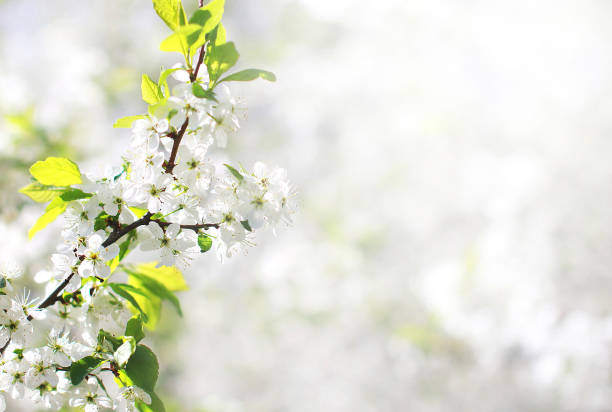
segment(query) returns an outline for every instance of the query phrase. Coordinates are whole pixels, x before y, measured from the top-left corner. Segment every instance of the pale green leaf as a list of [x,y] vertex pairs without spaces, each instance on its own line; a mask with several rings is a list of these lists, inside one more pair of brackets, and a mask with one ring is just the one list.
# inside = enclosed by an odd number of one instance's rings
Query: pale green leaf
[[63,193],[64,189],[51,186],[43,185],[39,183],[32,183],[20,189],[19,192],[29,197],[36,202],[45,203],[52,200],[56,197]]
[[60,215],[66,210],[68,203],[61,199],[61,197],[56,197],[49,204],[46,208],[44,213],[36,222],[31,228],[28,233],[29,240],[30,238],[31,240],[34,235],[56,219]]
[[108,284],[114,292],[120,296],[128,301],[141,315],[146,322],[148,313],[146,313],[139,303],[137,297],[145,298],[145,299],[149,297],[146,292],[134,286],[126,284],[110,283]]
[[168,300],[176,309],[179,315],[182,316],[182,311],[179,300],[174,293],[169,290],[166,286],[157,280],[137,272],[128,271],[130,277],[138,279],[141,283],[141,288],[147,291],[152,296],[157,297],[163,300]]
[[207,33],[213,30],[221,21],[224,11],[225,0],[212,0],[212,1],[195,11],[189,21],[190,24],[196,24],[202,26],[204,32]]
[[160,102],[164,97],[162,92],[159,86],[145,74],[143,74],[141,84],[142,97],[144,101],[151,105],[154,105]]
[[160,17],[168,26],[171,30],[175,31],[186,22],[186,15],[180,0],[153,0],[153,5],[155,10]]
[[62,186],[67,186],[82,183],[81,175],[78,166],[73,162],[65,158],[49,157],[45,160],[36,162],[30,167],[30,172],[37,181],[45,185]]
[[[159,321],[161,313],[161,299],[157,297],[153,296],[147,296],[135,295],[134,298],[139,305],[147,315],[147,319],[143,318],[144,325],[148,328],[152,330],[156,327]],[[128,284],[142,290],[143,287],[142,282],[134,277],[129,277]]]
[[131,211],[135,214],[137,218],[140,218],[146,214],[147,210],[147,209],[140,208],[136,207],[129,207],[130,211]]
[[178,52],[187,57],[192,46],[198,42],[202,28],[201,26],[193,24],[189,24],[181,27],[179,30],[162,41],[160,45],[160,50],[171,52]]
[[162,266],[156,267],[157,263],[155,261],[150,263],[145,263],[134,266],[133,271],[144,275],[154,279],[163,284],[169,291],[185,291],[189,289],[180,270],[173,266]]
[[210,79],[213,84],[218,80],[220,76],[236,64],[239,57],[239,54],[233,42],[227,42],[212,48],[210,53],[207,57],[206,61]]
[[189,19],[189,23],[199,25],[201,28],[197,41],[192,44],[192,53],[206,42],[206,35],[214,30],[220,23],[224,10],[224,0],[214,0],[201,8],[195,11],[191,18]]
[[230,165],[228,164],[224,164],[225,167],[230,171],[233,176],[241,182],[244,178],[240,172]]
[[114,128],[131,128],[134,121],[146,118],[146,116],[144,115],[135,115],[133,116],[129,116],[118,119],[116,121],[113,125]]
[[271,72],[263,70],[257,69],[247,69],[232,74],[221,79],[218,83],[225,81],[251,81],[259,78],[273,82],[276,81],[276,76]]

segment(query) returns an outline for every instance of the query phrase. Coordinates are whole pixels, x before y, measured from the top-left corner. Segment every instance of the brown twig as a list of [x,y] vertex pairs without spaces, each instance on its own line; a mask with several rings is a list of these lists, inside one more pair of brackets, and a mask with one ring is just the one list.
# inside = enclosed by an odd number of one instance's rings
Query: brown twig
[[[196,231],[196,232],[201,229],[217,228],[218,229],[220,225],[219,223],[213,223],[211,224],[204,224],[184,225],[180,225],[181,229],[186,229]],[[162,227],[166,227],[170,225],[172,223],[166,222],[156,222]]]
[[165,166],[165,171],[171,174],[175,166],[175,162],[178,151],[179,146],[187,128],[189,121],[189,117],[186,118],[181,127],[174,138],[173,145],[171,151],[170,157],[168,161]]

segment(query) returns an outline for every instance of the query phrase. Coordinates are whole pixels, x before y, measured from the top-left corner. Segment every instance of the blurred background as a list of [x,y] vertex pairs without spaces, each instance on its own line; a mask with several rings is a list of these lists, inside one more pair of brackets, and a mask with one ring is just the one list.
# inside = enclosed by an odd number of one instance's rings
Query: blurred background
[[[229,141],[231,154],[247,166],[258,160],[287,168],[300,194],[300,211],[290,229],[258,237],[257,247],[222,264],[206,254],[184,274],[191,288],[182,294],[184,318],[165,308],[159,328],[149,340],[161,359],[161,395],[172,412],[561,411],[612,411],[612,161],[612,3],[601,0],[432,0],[367,2],[342,0],[227,0],[225,27],[241,53],[238,68],[258,67],[276,72],[279,81],[233,84],[233,89],[248,102],[249,115],[237,137]],[[71,156],[85,169],[118,161],[130,132],[110,127],[116,118],[146,111],[139,90],[141,72],[156,76],[161,65],[169,67],[180,57],[157,50],[168,31],[147,0],[0,0],[0,258],[18,259],[31,274],[47,265],[58,231],[57,224],[27,243],[26,231],[43,209],[15,191],[28,181],[27,167],[47,155]],[[191,9],[196,0],[182,0]]]

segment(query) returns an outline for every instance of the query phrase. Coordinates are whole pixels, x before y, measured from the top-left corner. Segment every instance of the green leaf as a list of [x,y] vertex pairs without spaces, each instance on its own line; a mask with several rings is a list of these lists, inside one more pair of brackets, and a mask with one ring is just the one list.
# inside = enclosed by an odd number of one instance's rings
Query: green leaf
[[202,87],[199,83],[192,83],[192,89],[194,96],[198,97],[199,98],[205,98],[210,100],[217,101],[215,94],[212,90],[207,90]]
[[88,356],[77,361],[72,363],[70,367],[69,373],[71,382],[73,385],[77,385],[82,382],[86,375],[97,368],[101,364],[105,362],[105,360],[99,359],[92,356]]
[[98,333],[97,339],[98,345],[103,346],[104,341],[106,341],[111,344],[112,348],[114,352],[123,342],[122,338],[116,337],[110,333],[102,329],[100,329]]
[[109,283],[109,285],[114,292],[128,301],[133,307],[139,311],[146,323],[148,318],[146,312],[142,309],[134,295],[148,297],[147,293],[136,287],[127,284]]
[[232,174],[235,177],[241,182],[244,178],[240,172],[231,166],[227,164],[224,164]]
[[219,77],[233,66],[235,65],[239,57],[239,53],[237,51],[233,42],[227,42],[212,48],[210,54],[208,54],[206,61],[207,66],[211,83],[215,84]]
[[220,80],[218,83],[225,81],[251,81],[260,78],[273,82],[276,81],[276,76],[271,72],[263,70],[257,69],[247,69],[232,74]]
[[60,195],[64,190],[64,189],[51,186],[43,185],[39,183],[32,183],[20,189],[19,192],[29,197],[36,202],[45,203],[52,200],[56,197]]
[[207,34],[206,38],[210,43],[210,47],[217,46],[226,42],[226,31],[222,23],[219,23],[215,28]]
[[160,282],[154,279],[139,273],[134,272],[127,270],[129,276],[135,278],[139,280],[141,288],[149,291],[151,295],[162,300],[168,300],[176,309],[180,316],[182,316],[182,310],[180,306],[180,302],[174,293],[170,291],[167,287]]
[[133,354],[130,358],[125,368],[125,372],[131,380],[133,384],[141,388],[150,394],[154,392],[155,386],[158,378],[159,366],[156,355],[147,346],[139,344]]
[[180,0],[153,0],[153,5],[155,10],[159,16],[168,26],[171,30],[175,31],[186,22],[186,15]]
[[141,341],[145,336],[143,329],[143,324],[141,316],[136,316],[131,318],[128,322],[126,326],[125,333],[126,336],[130,336],[134,337],[134,338],[137,343]]
[[252,229],[248,221],[249,220],[244,220],[240,222],[244,229],[250,232],[252,232]]
[[[134,297],[135,299],[147,315],[147,319],[143,318],[144,325],[151,330],[155,329],[159,321],[161,313],[161,308],[162,302],[160,298],[150,295],[145,297],[145,296],[138,295]],[[142,289],[143,287],[142,283],[137,279],[133,277],[130,277],[128,283],[133,286]]]
[[212,1],[195,11],[191,18],[189,19],[189,23],[193,24],[197,24],[203,27],[203,28],[207,33],[213,30],[220,22],[223,16],[225,0],[212,0]]
[[198,42],[202,28],[200,25],[189,24],[181,27],[179,30],[162,41],[160,45],[160,50],[171,52],[178,52],[182,54],[186,57],[189,55],[191,47]]
[[203,233],[202,233],[198,235],[198,244],[202,253],[204,253],[211,249],[212,245],[212,239],[207,235]]
[[150,405],[145,404],[144,402],[138,401],[136,403],[137,408],[142,412],[166,412],[165,406],[156,393],[150,393],[151,399],[152,401]]
[[96,218],[94,222],[94,230],[97,231],[103,229],[105,229],[108,225],[107,221],[106,219],[110,216],[102,211]]
[[134,232],[131,232],[127,240],[126,240],[119,245],[119,254],[108,263],[111,270],[111,273],[115,271],[120,262],[125,258],[129,251],[129,247],[134,238],[134,237],[130,235]]
[[30,172],[37,181],[45,185],[62,186],[67,186],[82,183],[81,175],[78,166],[73,162],[65,158],[49,157],[45,160],[36,162],[30,167]]
[[83,191],[79,189],[70,188],[66,190],[60,195],[61,199],[67,202],[75,200],[83,199],[92,197],[92,194],[83,192]]
[[62,200],[61,197],[56,197],[49,204],[46,208],[44,213],[36,222],[30,229],[28,233],[28,238],[31,239],[34,235],[56,219],[60,215],[66,210],[68,203]]
[[165,97],[169,97],[170,95],[170,91],[168,85],[167,79],[169,75],[178,70],[181,70],[181,68],[173,68],[169,69],[166,69],[161,71],[158,83],[159,88],[164,91],[165,95]]
[[149,78],[149,76],[145,74],[142,75],[141,85],[142,97],[144,101],[151,105],[154,105],[162,101],[164,97],[162,92],[159,86]]
[[146,214],[147,210],[147,209],[135,207],[129,207],[130,211],[131,211],[135,214],[137,218],[140,218]]
[[146,118],[146,116],[144,115],[135,115],[133,116],[129,116],[118,119],[116,121],[113,125],[114,128],[131,128],[134,121]]
[[169,291],[185,291],[189,289],[180,270],[173,266],[161,266],[157,267],[157,262],[151,262],[137,265],[131,270],[156,280],[164,285]]

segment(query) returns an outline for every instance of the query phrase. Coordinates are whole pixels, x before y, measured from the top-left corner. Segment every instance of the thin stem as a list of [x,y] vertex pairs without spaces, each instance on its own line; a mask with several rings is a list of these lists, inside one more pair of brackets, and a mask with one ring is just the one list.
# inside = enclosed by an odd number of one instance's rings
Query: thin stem
[[[218,229],[220,225],[219,223],[213,223],[211,224],[203,224],[185,225],[181,225],[179,226],[183,229],[187,229],[192,230],[197,232],[198,230],[203,229],[216,228]],[[172,223],[166,222],[156,222],[162,227],[166,227],[170,225]]]
[[151,220],[152,212],[147,212],[143,217],[128,225],[117,229],[113,230],[109,236],[102,244],[103,247],[107,247],[114,243],[126,234],[139,227],[144,225],[148,225]]
[[[37,308],[43,309],[53,304],[59,300],[59,295],[62,290],[66,287],[74,275],[75,273],[73,272],[66,278],[60,284]],[[29,315],[28,319],[31,320]]]
[[175,162],[178,151],[179,146],[187,128],[189,121],[189,117],[186,118],[182,125],[180,129],[174,138],[173,145],[171,152],[170,157],[165,167],[165,171],[171,174],[175,166]]
[[[152,213],[147,212],[144,216],[129,225],[122,227],[116,226],[108,237],[102,244],[103,247],[107,247],[119,240],[123,236],[140,226],[149,224]],[[62,281],[47,297],[38,307],[39,309],[43,309],[52,305],[60,299],[60,295],[73,277],[76,274],[73,272]]]

